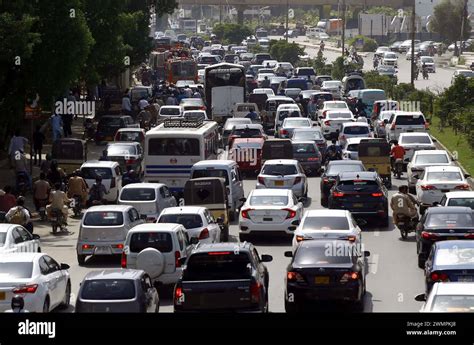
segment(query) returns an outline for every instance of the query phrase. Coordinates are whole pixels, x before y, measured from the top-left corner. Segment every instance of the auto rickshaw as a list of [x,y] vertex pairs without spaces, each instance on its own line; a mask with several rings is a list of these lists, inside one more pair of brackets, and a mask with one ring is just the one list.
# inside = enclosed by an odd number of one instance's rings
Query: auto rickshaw
[[186,183],[184,189],[184,199],[185,205],[199,206],[207,208],[221,227],[222,234],[221,237],[222,241],[227,242],[229,237],[229,208],[227,191],[225,185],[225,180],[222,178],[210,178],[206,177],[202,178],[189,179]]
[[52,159],[57,161],[59,167],[63,169],[66,173],[71,173],[77,169],[79,169],[86,160],[87,162],[87,141],[79,139],[73,138],[60,138],[55,141],[52,146],[52,151],[51,153]]
[[387,188],[391,188],[391,166],[390,155],[391,147],[385,138],[378,138],[374,139],[361,139],[358,149],[358,157],[360,161],[362,161],[366,169],[370,171],[376,171],[379,175]]

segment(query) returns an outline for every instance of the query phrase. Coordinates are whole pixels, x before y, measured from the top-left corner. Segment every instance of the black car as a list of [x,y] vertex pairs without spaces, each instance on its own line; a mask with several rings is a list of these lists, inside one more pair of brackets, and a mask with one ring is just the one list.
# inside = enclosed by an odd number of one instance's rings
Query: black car
[[98,123],[97,128],[95,135],[95,141],[98,142],[109,141],[113,141],[117,131],[121,128],[133,127],[137,127],[134,122],[133,118],[128,115],[105,115],[100,118]]
[[321,177],[320,188],[321,200],[321,204],[324,208],[328,206],[328,200],[330,191],[334,184],[339,173],[344,172],[362,172],[366,170],[362,162],[357,160],[339,160],[337,161],[330,161],[325,168],[323,173]]
[[473,210],[468,207],[449,206],[447,207],[431,207],[425,212],[417,226],[416,231],[416,237],[418,260],[418,265],[421,269],[425,267],[425,262],[433,244],[436,242],[444,240],[455,240],[474,239],[474,227]]
[[474,282],[474,241],[456,240],[451,240],[434,243],[425,264],[425,274],[426,294],[427,296],[436,282]]
[[285,307],[286,312],[298,312],[310,301],[348,301],[354,303],[357,311],[362,311],[364,307],[364,297],[366,289],[366,257],[370,256],[369,252],[361,252],[358,245],[348,241],[340,240],[312,240],[301,242],[294,253],[290,251],[285,252],[285,256],[293,258],[288,266],[286,276]]
[[330,192],[328,203],[329,209],[342,209],[350,211],[355,218],[362,218],[375,219],[379,221],[381,226],[387,227],[389,222],[388,203],[388,192],[381,178],[376,172],[370,171],[366,172],[344,172],[339,174],[333,187]]
[[268,60],[272,60],[272,58],[270,54],[266,53],[258,53],[256,54],[255,54],[254,58],[252,61],[252,63],[257,65],[261,65],[263,61]]
[[182,260],[184,265],[182,276],[176,284],[174,292],[174,312],[232,311],[247,311],[268,312],[268,292],[269,276],[267,268],[263,263],[272,261],[272,257],[268,255],[259,256],[255,247],[250,242],[233,243],[197,244],[187,259]]

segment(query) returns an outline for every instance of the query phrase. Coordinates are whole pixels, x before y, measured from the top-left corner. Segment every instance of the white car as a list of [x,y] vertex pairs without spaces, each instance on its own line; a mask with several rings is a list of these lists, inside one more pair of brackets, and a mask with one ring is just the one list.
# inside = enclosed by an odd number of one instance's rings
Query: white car
[[183,112],[183,118],[189,120],[194,119],[198,119],[202,118],[205,120],[209,120],[207,114],[205,110],[188,110]]
[[451,159],[447,151],[443,150],[423,150],[421,151],[416,151],[407,166],[407,176],[408,184],[409,188],[413,190],[417,181],[414,175],[421,175],[425,168],[429,166],[448,166],[454,164]]
[[241,209],[239,220],[239,238],[241,242],[246,241],[251,233],[264,233],[281,232],[292,236],[303,214],[303,204],[299,201],[291,190],[287,189],[254,189],[249,195]]
[[299,226],[294,233],[294,236],[292,242],[293,250],[295,250],[299,242],[306,240],[319,239],[340,239],[355,242],[361,242],[361,230],[349,211],[348,210],[324,209],[319,209],[317,210],[309,210],[305,212]]
[[205,69],[199,69],[197,73],[198,83],[204,84],[205,80]]
[[398,56],[396,53],[389,51],[387,51],[383,53],[382,62],[381,64],[383,65],[394,66],[392,67],[398,68]]
[[381,57],[383,57],[386,52],[391,52],[390,48],[387,46],[379,46],[376,50],[374,54],[375,55]]
[[351,138],[347,139],[345,144],[343,147],[342,158],[348,160],[358,160],[358,148],[361,140],[366,139],[371,139],[368,137],[358,137],[356,138]]
[[273,89],[269,88],[257,88],[252,91],[253,94],[267,94],[269,96],[275,96]]
[[426,132],[429,126],[424,116],[421,112],[412,112],[398,111],[397,109],[394,113],[386,127],[386,133],[388,141],[397,140],[401,133],[410,132]]
[[456,78],[461,75],[467,78],[474,78],[474,71],[467,69],[458,69],[460,70],[455,70],[455,72],[453,74],[451,81],[451,85],[454,84]]
[[307,118],[298,118],[288,117],[290,118],[285,118],[280,128],[279,127],[278,136],[280,138],[291,138],[293,133],[295,129],[302,128],[312,128],[313,124],[311,120]]
[[458,312],[469,313],[474,311],[474,283],[466,282],[436,282],[433,286],[428,296],[421,294],[415,297],[415,300],[420,301],[426,301],[420,310],[420,312],[438,312],[436,313],[445,312],[451,313]]
[[318,108],[318,119],[323,120],[321,119],[325,119],[325,117],[328,111],[333,110],[346,110],[350,111],[349,107],[345,101],[325,101],[324,100],[323,105],[319,110]]
[[440,202],[440,206],[460,206],[469,207],[474,210],[474,192],[470,191],[462,191],[460,192],[451,192],[445,193],[445,194]]
[[31,252],[41,252],[40,243],[39,239],[40,239],[39,235],[35,234],[30,234],[23,226],[15,224],[10,224],[6,223],[4,224],[0,224],[0,254]]
[[307,178],[301,165],[297,160],[284,159],[280,160],[266,160],[257,178],[256,188],[259,189],[269,188],[286,189],[292,190],[297,197],[307,197],[308,187]]
[[386,138],[386,127],[389,123],[390,120],[394,114],[394,110],[383,110],[382,112],[381,110],[379,117],[375,120],[373,122],[374,129],[375,135],[379,138]]
[[401,133],[398,141],[399,145],[405,149],[406,153],[404,157],[404,162],[410,162],[415,152],[421,150],[435,150],[436,148],[435,142],[428,133],[419,132],[417,133]]
[[266,78],[269,82],[273,77],[277,76],[273,73],[258,73],[256,80],[259,86],[261,86],[262,83]]
[[355,120],[353,113],[349,110],[343,110],[331,110],[326,113],[326,118],[321,124],[321,128],[324,135],[326,139],[330,139],[334,136],[337,136],[337,133],[341,130],[343,123],[354,122]]
[[112,161],[88,161],[83,163],[80,169],[82,177],[83,177],[89,189],[91,188],[96,181],[96,177],[99,176],[102,178],[102,183],[105,187],[107,193],[104,195],[104,199],[109,202],[114,203],[117,201],[122,185],[122,172],[119,163]]
[[426,208],[441,201],[445,193],[455,191],[470,191],[471,189],[466,179],[469,175],[465,175],[459,167],[455,166],[427,166],[417,182],[415,187],[416,191],[416,198],[421,203],[420,212],[423,213]]
[[195,84],[194,80],[178,80],[175,85],[177,89],[178,88],[184,88]]
[[367,137],[372,138],[373,136],[370,130],[370,126],[368,123],[358,122],[347,122],[342,124],[341,132],[340,130],[339,134],[339,138],[338,138],[340,146],[344,146],[348,138],[357,138],[355,137],[365,138]]
[[341,99],[342,95],[342,82],[338,80],[331,80],[327,81],[323,81],[322,85],[321,86],[321,91],[329,92],[333,95],[334,99]]
[[419,63],[420,69],[424,64],[426,67],[428,72],[435,73],[436,71],[436,67],[434,58],[430,56],[421,56],[420,59]]
[[22,296],[24,300],[24,309],[30,312],[48,312],[60,306],[65,308],[69,306],[71,291],[71,285],[68,265],[56,262],[53,258],[44,253],[16,253],[10,254],[0,255],[0,311],[4,312],[11,309],[11,301],[13,296],[18,294]]
[[156,223],[175,223],[183,225],[190,239],[195,238],[204,243],[213,243],[220,242],[221,236],[221,228],[208,209],[204,207],[192,206],[182,206],[178,207],[172,207],[164,209],[161,213]]
[[161,106],[158,114],[160,119],[164,119],[174,117],[182,117],[183,113],[183,111],[182,107],[175,105],[163,105],[165,106]]

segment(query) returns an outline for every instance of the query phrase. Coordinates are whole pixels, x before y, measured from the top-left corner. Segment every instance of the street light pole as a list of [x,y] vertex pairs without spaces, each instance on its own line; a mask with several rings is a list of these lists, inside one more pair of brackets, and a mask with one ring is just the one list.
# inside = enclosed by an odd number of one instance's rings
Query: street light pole
[[460,40],[459,57],[462,53],[463,46],[464,30],[465,24],[465,20],[467,16],[467,8],[468,0],[464,0],[464,2],[462,14],[461,31]]
[[412,16],[411,41],[412,39],[411,46],[411,54],[412,52],[411,59],[411,85],[414,86],[414,81],[415,77],[414,73],[415,61],[415,33],[416,19],[415,21],[416,15],[415,11],[416,7],[416,3],[417,2],[413,1]]
[[343,0],[342,9],[343,12],[342,17],[342,29],[341,42],[342,48],[341,46],[342,52],[342,57],[344,57],[345,53],[344,49],[345,43],[345,31],[346,13],[346,4],[345,0]]
[[286,3],[286,42],[288,42],[288,33],[289,17],[289,0],[287,0]]

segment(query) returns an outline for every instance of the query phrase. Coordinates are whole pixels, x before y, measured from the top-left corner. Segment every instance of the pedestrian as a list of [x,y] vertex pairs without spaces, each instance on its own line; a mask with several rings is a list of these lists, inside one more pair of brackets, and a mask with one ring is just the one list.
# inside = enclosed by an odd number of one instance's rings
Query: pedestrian
[[127,89],[124,94],[122,100],[122,113],[126,115],[132,115],[132,106],[129,95],[129,89]]
[[21,130],[17,129],[14,134],[10,141],[8,152],[10,159],[10,165],[12,169],[14,166],[15,157],[17,156],[19,151],[24,151],[26,143],[27,145],[29,140],[24,137],[20,136],[20,131]]
[[51,117],[50,119],[51,123],[53,138],[53,142],[54,142],[62,137],[61,129],[63,125],[63,122],[61,116],[56,113],[54,113]]
[[19,189],[19,178],[20,176],[24,176],[27,180],[29,189],[31,189],[32,185],[32,180],[30,175],[27,161],[26,156],[22,150],[19,150],[17,154],[15,156],[15,165],[17,188],[17,192]]
[[41,165],[42,159],[42,152],[43,144],[45,140],[45,136],[41,131],[41,126],[37,124],[35,131],[33,135],[33,139],[34,159],[34,165]]
[[149,102],[146,99],[146,97],[142,97],[139,102],[139,107],[140,111],[146,110],[144,109],[149,106]]
[[0,212],[4,212],[5,213],[9,211],[10,209],[16,205],[16,198],[14,194],[12,192],[12,187],[8,185],[6,185],[3,189],[3,193],[0,193]]

